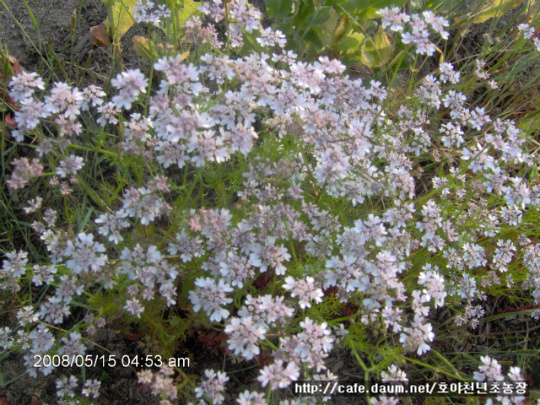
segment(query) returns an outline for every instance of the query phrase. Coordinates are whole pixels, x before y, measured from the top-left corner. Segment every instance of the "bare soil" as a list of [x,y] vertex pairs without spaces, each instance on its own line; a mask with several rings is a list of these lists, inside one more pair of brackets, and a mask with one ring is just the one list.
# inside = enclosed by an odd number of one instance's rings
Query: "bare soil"
[[[100,25],[106,18],[106,8],[100,0],[26,0],[39,30],[36,30],[30,14],[23,0],[5,0],[8,10],[4,10],[0,18],[0,36],[10,55],[18,60],[23,69],[37,72],[44,76],[53,71],[58,80],[67,81],[76,81],[75,85],[82,86],[92,83],[100,85],[106,83],[111,73],[111,48],[95,46],[90,41],[90,27]],[[122,55],[123,63],[126,68],[139,68],[144,71],[151,66],[134,51],[131,43],[133,35],[144,35],[143,29],[138,25],[134,25],[122,39]]]

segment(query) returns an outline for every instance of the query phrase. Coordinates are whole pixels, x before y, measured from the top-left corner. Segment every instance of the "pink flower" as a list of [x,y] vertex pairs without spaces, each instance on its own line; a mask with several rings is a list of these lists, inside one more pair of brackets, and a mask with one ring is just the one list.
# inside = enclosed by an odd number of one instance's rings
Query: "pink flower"
[[90,270],[97,272],[104,266],[107,261],[107,256],[99,253],[105,252],[106,248],[102,244],[94,242],[92,234],[79,233],[76,242],[68,241],[64,255],[71,256],[71,259],[66,262],[66,266],[76,274],[80,274],[82,272],[86,272]]
[[142,306],[137,298],[134,298],[131,300],[126,301],[126,303],[124,307],[124,309],[132,315],[137,316],[135,317],[140,318],[140,314],[144,312],[144,307]]
[[491,381],[504,381],[504,377],[502,373],[502,366],[496,361],[498,360],[493,359],[488,356],[483,356],[480,358],[483,364],[483,365],[479,367],[479,371],[474,373],[473,377],[476,381],[480,381],[482,382],[486,380]]
[[219,404],[223,403],[224,399],[223,393],[225,390],[225,383],[230,379],[225,373],[221,372],[217,372],[217,373],[213,370],[205,370],[206,381],[204,381],[195,389],[195,393],[197,398],[202,398],[203,396],[210,400],[212,404]]
[[272,391],[278,388],[284,388],[290,385],[291,382],[298,380],[300,373],[298,366],[292,361],[288,363],[285,368],[282,360],[276,360],[273,364],[266,366],[260,371],[260,375],[257,379],[265,388],[268,384],[272,387]]
[[264,339],[264,337],[266,330],[260,326],[254,325],[251,316],[239,318],[236,317],[229,320],[225,329],[225,333],[229,335],[228,342],[228,346],[235,354],[239,354],[250,361],[254,356],[259,354],[260,350],[258,344],[257,345],[259,339]]
[[404,329],[404,332],[400,336],[400,341],[405,349],[409,351],[417,351],[418,355],[422,355],[431,349],[427,342],[432,342],[435,336],[435,335],[432,331],[432,325],[428,323],[423,323],[424,319],[423,317],[416,315],[415,318],[410,327]]
[[219,322],[229,316],[230,312],[221,306],[232,303],[232,299],[226,297],[226,293],[234,291],[233,290],[228,283],[227,285],[222,279],[217,283],[211,278],[199,278],[195,281],[196,289],[189,292],[189,297],[193,305],[193,309],[196,313],[202,308],[209,316],[211,321]]
[[136,69],[137,70],[128,70],[117,75],[116,78],[111,80],[111,85],[119,90],[119,94],[113,97],[112,101],[118,109],[124,108],[129,110],[136,99],[141,92],[146,92],[146,88],[148,85],[148,79],[144,77],[140,70]]
[[285,283],[282,287],[287,290],[291,290],[291,297],[299,297],[300,299],[299,305],[303,309],[312,307],[310,301],[314,301],[317,303],[322,303],[323,292],[320,288],[316,288],[315,281],[313,277],[308,277],[304,280],[300,280],[296,281],[293,277],[290,276],[285,279]]
[[44,81],[37,73],[33,72],[29,73],[22,71],[20,73],[12,78],[9,84],[10,89],[11,87],[10,95],[16,102],[20,102],[31,98],[36,88],[37,89],[44,90]]

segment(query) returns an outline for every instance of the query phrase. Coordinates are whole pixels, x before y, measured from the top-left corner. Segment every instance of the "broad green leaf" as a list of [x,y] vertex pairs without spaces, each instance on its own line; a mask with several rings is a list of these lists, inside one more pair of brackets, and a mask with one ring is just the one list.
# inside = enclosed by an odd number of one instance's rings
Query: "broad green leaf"
[[361,52],[359,51],[358,51],[354,53],[345,53],[341,55],[340,56],[340,60],[347,66],[362,64]]
[[304,41],[308,42],[315,46],[315,48],[319,51],[323,49],[324,48],[324,44],[322,39],[315,29],[311,29],[311,30],[307,32],[304,36]]
[[393,7],[395,6],[400,7],[406,4],[408,0],[346,0],[341,6],[349,13],[354,16],[360,16],[368,18],[377,18],[380,16],[376,14],[376,11],[386,7]]
[[278,22],[284,18],[290,15],[293,11],[293,0],[265,0],[266,9],[267,13],[270,18],[274,18]]
[[372,39],[366,38],[363,43],[361,49],[361,59],[362,63],[371,68],[380,67],[389,61],[392,57],[393,49],[391,38],[387,35],[382,27],[380,27],[377,33]]
[[[378,11],[383,8],[388,7],[386,6],[382,7],[378,6],[376,7],[368,7],[362,11],[359,15],[360,18],[364,18],[371,19],[379,18],[381,17]],[[400,1],[396,1],[394,0],[390,6],[391,7],[397,6],[400,7],[404,5],[408,1],[406,0]]]
[[114,43],[119,43],[124,34],[134,25],[135,21],[132,14],[133,7],[137,2],[137,0],[116,0],[110,9],[110,13],[104,23],[107,28]]
[[279,30],[284,34],[288,36],[291,36],[295,30],[294,31],[295,26],[294,21],[295,21],[295,17],[294,16],[290,16],[285,18],[280,22],[273,25],[273,28]]
[[321,50],[322,46],[322,40],[312,28],[327,22],[331,15],[330,11],[332,8],[327,6],[321,7],[313,11],[313,9],[304,6],[300,8],[296,18],[298,22],[294,35],[300,45],[299,52],[305,52],[306,48],[305,43],[311,43]]
[[320,48],[326,47],[332,45],[337,26],[339,21],[339,17],[337,13],[334,8],[330,8],[330,17],[322,24],[315,25],[312,29],[320,40],[321,44]]
[[358,51],[365,39],[365,35],[361,33],[357,32],[353,32],[348,34],[341,39],[333,48],[337,51],[348,53]]
[[307,32],[315,25],[322,24],[326,22],[331,16],[331,11],[333,11],[333,8],[329,6],[323,6],[318,9],[314,10],[305,20],[308,27]]
[[487,4],[483,9],[483,10],[476,14],[473,20],[473,23],[482,23],[493,17],[500,17],[504,15],[509,11],[514,8],[520,5],[524,0],[494,0],[487,2]]
[[193,15],[199,12],[198,7],[203,3],[199,2],[196,2],[192,0],[184,0],[182,10],[178,12],[178,22],[180,26],[184,25],[187,20]]
[[242,56],[247,56],[254,53],[260,54],[265,52],[266,49],[260,43],[256,41],[255,36],[242,30],[244,44],[238,53]]

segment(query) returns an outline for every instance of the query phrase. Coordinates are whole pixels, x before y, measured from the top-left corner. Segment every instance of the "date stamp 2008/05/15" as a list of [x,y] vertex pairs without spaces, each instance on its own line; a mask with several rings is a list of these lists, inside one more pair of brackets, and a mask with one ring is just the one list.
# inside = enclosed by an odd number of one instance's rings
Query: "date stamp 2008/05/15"
[[99,366],[106,367],[118,367],[116,366],[129,367],[146,368],[167,366],[172,367],[186,368],[190,366],[190,359],[186,357],[164,359],[161,355],[133,355],[135,356],[124,355],[120,356],[113,354],[107,355],[35,355],[33,367],[37,368],[46,367],[44,368],[52,367],[56,368],[61,367],[95,367]]

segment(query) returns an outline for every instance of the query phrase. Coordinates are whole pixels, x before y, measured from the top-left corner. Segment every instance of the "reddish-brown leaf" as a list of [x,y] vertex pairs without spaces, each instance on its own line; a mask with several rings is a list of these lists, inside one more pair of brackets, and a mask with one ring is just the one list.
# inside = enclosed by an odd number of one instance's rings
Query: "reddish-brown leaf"
[[126,339],[132,341],[137,341],[141,339],[142,335],[141,333],[128,333],[130,334],[125,334],[123,335],[124,339]]
[[99,24],[101,25],[94,26],[90,28],[90,40],[94,45],[103,46],[110,46],[111,44],[108,31],[104,24]]

